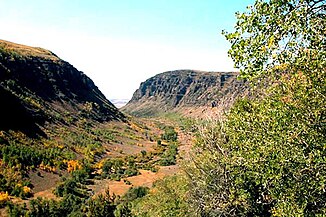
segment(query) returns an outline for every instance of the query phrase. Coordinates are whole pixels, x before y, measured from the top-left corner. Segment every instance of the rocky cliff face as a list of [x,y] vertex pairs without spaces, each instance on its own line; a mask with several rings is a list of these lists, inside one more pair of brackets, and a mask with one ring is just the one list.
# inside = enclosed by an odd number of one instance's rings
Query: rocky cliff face
[[237,80],[237,73],[229,72],[208,72],[189,70],[179,70],[175,71],[170,71],[159,74],[141,83],[139,89],[135,91],[132,98],[128,104],[121,109],[128,113],[139,116],[155,115],[155,114],[163,112],[168,112],[173,110],[177,111],[181,111],[189,109],[206,109],[218,107],[222,105],[226,106],[238,96],[245,92],[246,88],[243,81]]
[[73,121],[82,118],[86,118],[97,121],[120,120],[124,120],[124,115],[118,111],[118,109],[110,103],[95,85],[91,79],[68,63],[62,60],[48,50],[30,47],[0,40],[0,98],[1,102],[0,111],[0,130],[6,130],[13,129],[31,133],[39,131],[39,126],[41,126],[46,122],[60,122],[68,125],[67,118]]

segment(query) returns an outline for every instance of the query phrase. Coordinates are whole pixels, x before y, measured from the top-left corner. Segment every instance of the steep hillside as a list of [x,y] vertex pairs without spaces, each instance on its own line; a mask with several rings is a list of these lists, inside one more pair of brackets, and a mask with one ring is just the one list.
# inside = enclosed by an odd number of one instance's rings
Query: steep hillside
[[[126,118],[114,105],[109,102],[88,77],[68,63],[60,59],[49,51],[39,48],[33,48],[4,41],[0,41],[0,151],[0,216],[97,216],[100,209],[105,211],[105,215],[114,216],[108,213],[108,203],[111,199],[110,193],[121,195],[136,187],[147,192],[156,180],[176,173],[179,169],[178,144],[187,145],[183,136],[178,142],[178,130],[165,121],[140,120],[132,118]],[[117,198],[110,206],[113,211],[124,199]]]
[[98,121],[100,122],[110,120],[124,120],[123,114],[118,111],[114,105],[110,103],[95,85],[91,79],[68,63],[62,60],[50,51],[40,48],[30,47],[0,40],[0,98],[2,102],[0,108],[0,130],[18,130],[31,135],[38,134],[42,134],[40,127],[47,123],[60,123],[68,125],[82,118]]
[[211,108],[226,107],[238,96],[246,93],[246,88],[243,81],[237,80],[237,73],[229,72],[208,72],[189,70],[179,70],[175,71],[170,71],[159,74],[141,83],[139,89],[135,91],[132,98],[128,104],[122,108],[122,110],[133,115],[140,116],[149,116],[164,112],[177,111],[185,113],[203,113]]

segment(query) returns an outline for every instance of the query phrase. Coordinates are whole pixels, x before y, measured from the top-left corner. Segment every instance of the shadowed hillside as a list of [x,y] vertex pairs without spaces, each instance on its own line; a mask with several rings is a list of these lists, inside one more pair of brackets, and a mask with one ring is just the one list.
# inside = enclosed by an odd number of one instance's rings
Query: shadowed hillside
[[41,133],[39,126],[42,126],[46,123],[58,123],[69,124],[79,119],[84,118],[95,120],[100,122],[110,120],[123,120],[124,116],[105,97],[95,85],[91,79],[68,63],[62,60],[50,51],[40,48],[35,48],[0,40],[0,96],[1,101],[0,114],[1,121],[0,126],[0,130],[19,130],[30,135]]

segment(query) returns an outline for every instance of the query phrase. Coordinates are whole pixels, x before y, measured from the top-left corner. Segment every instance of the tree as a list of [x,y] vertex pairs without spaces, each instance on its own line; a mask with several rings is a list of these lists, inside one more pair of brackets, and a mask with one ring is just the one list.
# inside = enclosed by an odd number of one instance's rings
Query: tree
[[114,216],[114,210],[116,209],[116,205],[114,204],[115,196],[111,196],[108,189],[107,189],[104,195],[100,195],[93,199],[90,199],[88,202],[87,212],[87,216],[96,217],[109,217]]
[[294,72],[292,71],[302,70],[306,72],[317,70],[325,70],[326,34],[326,0],[271,0],[269,1],[257,0],[253,7],[249,6],[249,11],[245,13],[236,13],[237,21],[235,28],[235,32],[231,33],[223,32],[232,45],[229,54],[235,62],[235,66],[240,69],[242,77],[251,79],[266,74],[270,75],[281,69]]
[[132,199],[136,196],[135,193],[137,193],[137,198],[135,200],[131,201],[132,205],[132,216],[153,216],[162,217],[168,216],[183,217],[192,216],[188,209],[186,201],[186,194],[188,185],[187,185],[185,177],[183,174],[180,174],[176,176],[169,176],[157,181],[154,185],[152,190],[145,196],[143,190],[139,191],[138,189],[136,192],[132,191],[131,195],[133,197],[127,196]]
[[167,126],[166,128],[165,126],[164,132],[165,133],[161,135],[161,139],[164,140],[169,141],[176,142],[178,138],[178,134],[173,127],[169,126]]
[[326,32],[325,1],[317,0],[273,0],[267,1],[257,0],[254,6],[249,8],[249,12],[236,14],[238,19],[234,33],[224,33],[232,45],[229,53],[240,70],[240,75],[250,81],[253,86],[257,86],[264,94],[253,98],[238,100],[222,122],[207,124],[198,139],[198,143],[194,151],[194,159],[187,169],[190,179],[190,203],[198,214],[204,216],[326,216],[326,161],[326,84]]

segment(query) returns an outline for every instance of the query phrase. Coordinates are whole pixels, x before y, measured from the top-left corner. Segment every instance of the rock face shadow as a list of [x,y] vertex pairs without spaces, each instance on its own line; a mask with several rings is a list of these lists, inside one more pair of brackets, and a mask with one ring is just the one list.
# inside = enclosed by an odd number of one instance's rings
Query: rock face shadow
[[45,121],[39,114],[31,112],[26,110],[28,109],[22,105],[20,100],[14,95],[0,86],[0,100],[1,104],[0,109],[0,130],[7,131],[9,130],[20,131],[24,133],[28,136],[33,138],[41,136],[46,137],[45,133],[41,130],[37,124],[41,124]]

